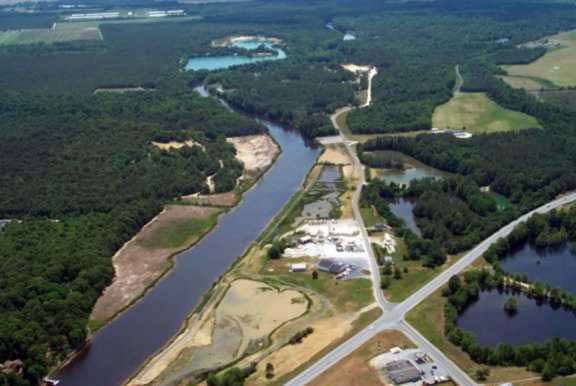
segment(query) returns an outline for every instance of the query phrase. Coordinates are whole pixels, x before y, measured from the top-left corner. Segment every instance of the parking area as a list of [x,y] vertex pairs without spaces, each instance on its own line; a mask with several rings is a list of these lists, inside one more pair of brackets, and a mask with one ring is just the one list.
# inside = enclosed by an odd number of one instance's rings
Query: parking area
[[389,351],[375,357],[370,361],[370,365],[378,370],[380,375],[386,384],[403,385],[409,386],[412,385],[417,386],[439,384],[449,381],[449,377],[446,371],[438,365],[424,352],[418,349],[411,349],[405,350],[395,347]]
[[[351,271],[358,272],[369,270],[369,255],[358,224],[355,220],[310,220],[296,230],[295,234],[299,235],[294,244],[284,252],[284,257],[309,257],[319,259],[317,266],[320,270],[333,273],[337,275],[341,273],[347,268]],[[338,269],[338,265],[343,266]]]

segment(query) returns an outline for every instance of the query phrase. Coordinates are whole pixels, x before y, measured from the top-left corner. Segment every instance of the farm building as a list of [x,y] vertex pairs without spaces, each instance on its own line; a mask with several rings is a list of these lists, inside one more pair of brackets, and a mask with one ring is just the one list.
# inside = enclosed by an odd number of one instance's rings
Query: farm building
[[321,259],[318,264],[318,269],[322,271],[327,272],[334,274],[338,274],[344,271],[346,268],[345,264],[339,262],[333,259],[328,258],[326,259]]
[[302,272],[306,271],[307,267],[306,263],[297,263],[295,264],[291,264],[290,267],[290,271],[293,272]]

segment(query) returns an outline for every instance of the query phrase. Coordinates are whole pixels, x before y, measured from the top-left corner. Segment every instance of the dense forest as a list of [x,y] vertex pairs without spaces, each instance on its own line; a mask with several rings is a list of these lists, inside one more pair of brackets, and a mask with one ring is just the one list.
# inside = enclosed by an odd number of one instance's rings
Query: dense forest
[[[456,254],[469,249],[519,215],[515,208],[499,209],[493,196],[480,191],[479,187],[470,179],[461,177],[453,177],[440,180],[430,178],[412,181],[408,187],[401,188],[394,184],[388,184],[382,180],[373,180],[362,191],[362,206],[367,207],[374,207],[395,230],[397,235],[405,240],[407,248],[407,259],[422,260],[425,266],[432,267],[444,264],[447,254]],[[390,212],[389,203],[400,196],[414,203],[413,212],[422,237],[418,237],[406,227],[404,223]]]
[[[248,13],[245,4],[180,5],[201,19],[152,23],[113,23],[100,26],[103,41],[0,47],[0,217],[14,220],[0,231],[0,361],[23,359],[24,374],[0,375],[0,384],[30,385],[85,339],[87,318],[94,301],[112,277],[111,255],[169,200],[178,195],[205,190],[205,178],[213,173],[217,191],[232,189],[241,169],[224,137],[262,132],[262,125],[225,110],[213,100],[196,97],[191,88],[203,80],[224,85],[226,98],[234,105],[256,114],[282,121],[309,136],[333,133],[327,115],[339,106],[355,103],[359,84],[339,66],[345,63],[377,65],[380,74],[374,79],[374,106],[350,113],[348,125],[354,132],[385,132],[428,128],[434,107],[450,98],[454,81],[454,66],[461,63],[466,87],[482,90],[502,106],[535,115],[547,129],[485,136],[460,141],[450,136],[423,136],[413,139],[381,139],[368,142],[363,150],[397,149],[439,168],[468,176],[467,181],[423,182],[403,191],[372,181],[361,197],[399,228],[409,244],[408,258],[421,259],[427,267],[443,264],[446,253],[465,249],[503,222],[511,212],[495,210],[494,203],[479,193],[478,186],[486,186],[510,198],[522,211],[576,186],[574,112],[541,103],[521,91],[512,90],[496,78],[498,63],[524,63],[542,54],[541,50],[517,49],[515,45],[576,26],[573,4],[515,0],[491,0],[416,2],[389,2],[378,0],[272,0],[252,2]],[[255,34],[281,37],[289,58],[211,73],[184,73],[183,68],[189,56],[217,54],[210,41],[235,34]],[[17,14],[0,9],[0,30],[50,27],[58,18],[57,4],[30,4]],[[424,237],[415,236],[390,214],[385,200],[402,194],[416,201],[416,215]],[[156,92],[91,95],[96,88],[113,85],[151,86]],[[157,149],[150,141],[162,141],[192,139],[199,145],[168,152]],[[325,28],[329,21],[340,31],[353,30],[358,39],[344,42],[341,33]],[[91,0],[85,3],[108,10],[113,2]],[[151,6],[145,1],[121,0],[123,5]],[[229,376],[240,383],[244,373]],[[504,36],[510,41],[503,44],[496,42]]]
[[[225,141],[226,136],[260,133],[265,128],[252,120],[228,111],[213,99],[200,97],[191,91],[161,91],[133,94],[101,94],[81,97],[68,95],[50,96],[1,93],[0,98],[0,218],[14,219],[0,231],[0,258],[2,265],[0,276],[0,363],[18,359],[24,361],[24,376],[0,375],[0,383],[17,384],[34,384],[52,366],[85,341],[87,320],[94,303],[114,275],[110,257],[151,218],[159,212],[163,203],[180,195],[206,190],[205,178],[213,173],[217,191],[231,190],[242,172],[242,166],[236,161],[234,147]],[[157,149],[151,141],[194,140],[199,145],[168,151]]]

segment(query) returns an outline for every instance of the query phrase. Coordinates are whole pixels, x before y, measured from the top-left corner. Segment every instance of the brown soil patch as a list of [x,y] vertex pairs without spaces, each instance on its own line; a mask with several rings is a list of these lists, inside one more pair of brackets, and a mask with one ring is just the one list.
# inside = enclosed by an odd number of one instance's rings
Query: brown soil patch
[[295,370],[304,363],[308,361],[316,354],[335,341],[343,337],[352,327],[350,321],[341,316],[333,316],[335,317],[326,318],[310,323],[310,327],[314,328],[314,333],[300,343],[300,344],[284,346],[262,360],[257,368],[257,372],[249,378],[248,383],[251,386],[264,385],[271,383],[265,376],[265,367],[267,363],[272,363],[274,367],[275,378],[279,378]]
[[413,344],[399,331],[389,330],[391,331],[385,331],[377,335],[347,357],[325,372],[309,384],[311,386],[373,386],[382,384],[379,378],[376,370],[369,365],[369,360],[379,354],[387,351],[396,346],[413,347]]
[[187,240],[186,245],[168,248],[152,248],[144,246],[146,240],[168,224],[189,219],[206,219],[218,212],[217,208],[177,205],[167,207],[156,217],[146,224],[136,236],[122,247],[113,257],[113,263],[115,270],[115,277],[111,285],[107,287],[96,303],[91,315],[91,319],[101,321],[108,320],[133,302],[170,267],[170,257],[181,250],[187,248],[198,240],[200,235]]
[[340,146],[327,146],[318,161],[318,163],[330,163],[336,165],[351,165],[351,161],[347,151]]
[[[144,368],[129,385],[158,384],[165,384],[183,375],[177,375],[182,368],[192,368],[202,361],[202,368],[216,367],[222,365],[222,358],[227,358],[231,361],[244,353],[249,344],[262,341],[273,331],[287,321],[297,318],[306,312],[309,303],[300,291],[289,289],[280,291],[262,282],[239,279],[233,282],[214,312],[203,312],[204,317],[195,316],[191,319],[182,333]],[[232,325],[239,335],[239,345],[223,345],[220,338]],[[201,350],[191,351],[194,347],[216,345],[209,349],[211,354],[208,358]],[[217,302],[212,302],[210,309]]]
[[280,151],[278,146],[269,135],[263,134],[257,135],[227,138],[227,141],[231,143],[235,146],[237,152],[236,157],[239,161],[243,163],[246,170],[250,171],[266,169],[274,160]]

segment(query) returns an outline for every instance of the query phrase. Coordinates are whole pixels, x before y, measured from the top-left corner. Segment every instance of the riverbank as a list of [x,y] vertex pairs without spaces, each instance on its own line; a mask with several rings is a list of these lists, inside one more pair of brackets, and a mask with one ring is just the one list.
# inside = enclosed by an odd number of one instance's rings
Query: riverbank
[[[167,205],[162,212],[147,224],[112,257],[115,274],[112,284],[106,288],[98,300],[91,315],[92,325],[103,326],[136,301],[167,272],[173,267],[172,257],[182,251],[190,248],[215,227],[218,222],[218,217],[239,201],[242,191],[238,191],[217,195],[213,201],[210,195],[192,195],[177,201],[178,205]],[[254,135],[245,137],[236,137],[227,139],[236,147],[236,158],[245,165],[242,181],[247,181],[248,188],[257,182],[273,163],[280,153],[279,147],[269,135]],[[162,148],[168,150],[180,147],[174,144]],[[201,206],[203,201],[211,206]],[[216,204],[227,204],[219,208]],[[187,143],[181,146],[195,146]]]
[[[271,242],[292,232],[295,220],[303,209],[302,197],[308,190],[313,190],[323,164],[339,164],[338,168],[348,168],[352,162],[343,150],[330,146],[322,154],[304,182],[301,191],[287,205],[288,209],[279,214],[263,234],[273,234],[253,243],[249,249],[221,278],[206,297],[206,301],[189,315],[178,334],[129,381],[128,385],[166,385],[186,379],[199,381],[209,369],[218,370],[232,366],[245,367],[257,362],[256,371],[249,379],[250,385],[270,384],[270,378],[266,375],[265,364],[272,363],[275,369],[273,383],[278,383],[280,379],[286,379],[311,360],[376,318],[380,314],[373,303],[371,284],[366,278],[347,281],[336,281],[331,274],[320,272],[317,279],[313,279],[308,268],[306,272],[290,273],[291,264],[309,260],[305,258],[285,258],[274,260],[266,258]],[[242,314],[225,322],[223,315],[229,315],[233,306],[225,299],[239,296],[231,294],[233,283],[248,278],[259,283],[262,288],[273,287],[278,295],[285,292],[302,293],[308,305],[306,313],[294,318],[282,318],[283,312],[275,313],[276,319],[285,321],[272,330],[263,328],[260,322],[258,329],[250,328],[251,322],[265,319],[268,307],[254,294]],[[314,331],[302,343],[295,345],[288,343],[297,333],[308,329]],[[345,180],[355,178],[354,173],[343,173]],[[291,309],[289,305],[284,305],[283,310]],[[248,335],[247,330],[258,333]],[[282,302],[278,296],[274,302]],[[277,225],[287,223],[289,227]]]

